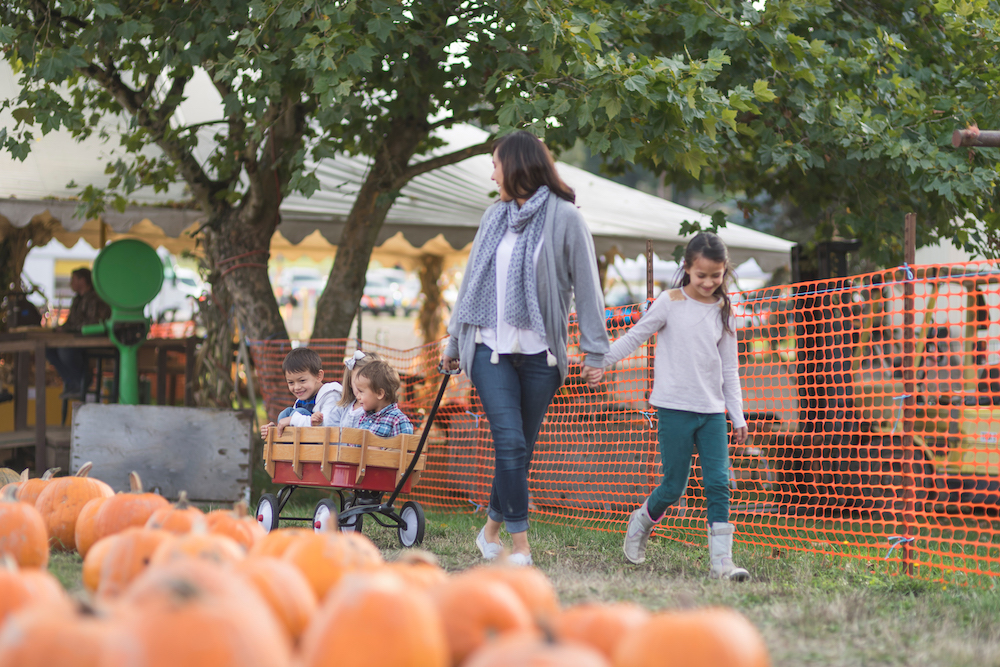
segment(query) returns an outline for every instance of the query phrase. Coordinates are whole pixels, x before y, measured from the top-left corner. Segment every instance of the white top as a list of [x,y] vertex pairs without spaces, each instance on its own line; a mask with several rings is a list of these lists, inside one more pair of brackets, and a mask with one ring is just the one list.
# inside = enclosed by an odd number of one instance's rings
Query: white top
[[331,427],[336,426],[347,428],[358,428],[361,418],[364,414],[364,410],[356,401],[347,407],[338,406],[336,415],[331,412],[329,416],[324,412],[324,421],[323,425]]
[[[327,419],[338,419],[343,408],[337,405],[342,398],[342,385],[338,382],[324,383],[317,393],[315,405],[312,413],[322,413],[324,418],[324,425],[328,424]],[[311,416],[295,412],[291,416],[290,426],[305,427],[311,426]]]
[[[504,308],[506,293],[507,279],[513,250],[519,235],[508,228],[497,249],[496,266],[497,330],[486,328],[480,330],[484,344],[502,354],[513,353],[515,340],[519,341],[521,354],[537,354],[545,351],[549,348],[544,337],[529,329],[520,329],[504,321]],[[533,255],[533,262],[536,269],[542,246],[541,237]]]
[[730,333],[724,330],[720,315],[720,302],[703,303],[691,298],[681,288],[663,291],[637,323],[623,336],[613,343],[604,361],[610,367],[630,354],[653,334],[657,334],[654,364],[654,383],[649,402],[656,407],[708,414],[728,412],[735,428],[745,427],[734,318],[730,315]]

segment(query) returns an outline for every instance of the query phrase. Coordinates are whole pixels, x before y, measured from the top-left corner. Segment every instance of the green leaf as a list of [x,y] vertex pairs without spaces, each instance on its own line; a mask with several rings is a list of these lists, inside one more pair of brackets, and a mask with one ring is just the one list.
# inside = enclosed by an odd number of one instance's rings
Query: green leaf
[[22,107],[15,109],[11,112],[11,116],[17,121],[24,124],[29,125],[34,123],[34,113],[32,109],[25,107]]
[[95,14],[98,18],[119,17],[123,14],[115,4],[107,3],[96,3],[94,7]]
[[755,98],[760,101],[765,103],[773,101],[777,96],[769,89],[767,80],[759,79],[755,81],[753,88]]

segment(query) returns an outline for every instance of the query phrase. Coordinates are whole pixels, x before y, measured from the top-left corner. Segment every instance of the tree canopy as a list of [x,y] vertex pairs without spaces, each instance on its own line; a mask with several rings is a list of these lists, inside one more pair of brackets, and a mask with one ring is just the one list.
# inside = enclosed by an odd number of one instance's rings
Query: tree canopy
[[[0,8],[0,40],[5,58],[19,70],[23,88],[19,99],[5,101],[18,125],[0,131],[0,143],[17,158],[27,155],[34,133],[65,127],[81,138],[98,131],[104,115],[121,114],[127,122],[108,189],[88,186],[81,193],[93,214],[109,201],[121,207],[138,186],[161,188],[179,180],[187,185],[194,203],[207,214],[205,248],[216,269],[213,284],[230,297],[241,326],[253,337],[283,337],[284,329],[268,284],[264,257],[277,223],[281,196],[291,191],[313,192],[318,182],[304,164],[342,152],[370,157],[370,169],[343,231],[336,260],[319,305],[314,336],[346,337],[364,286],[364,273],[381,224],[401,187],[415,175],[490,149],[488,142],[430,158],[436,128],[471,121],[500,133],[526,126],[560,144],[582,137],[615,159],[632,160],[647,142],[658,140],[665,155],[683,162],[725,127],[738,128],[731,101],[760,102],[767,86],[739,86],[724,96],[710,86],[728,60],[716,49],[701,57],[647,55],[618,45],[644,39],[651,11],[600,2],[575,2],[434,0],[418,2],[358,0],[303,4],[268,0],[212,0],[200,3],[145,1],[116,4],[14,0]],[[224,102],[226,116],[214,124],[210,143],[203,128],[179,125],[174,114],[196,69],[208,71]]]
[[[0,145],[23,160],[34,136],[64,126],[80,138],[101,131],[102,118],[118,113],[126,123],[108,187],[84,186],[80,195],[92,214],[107,205],[123,206],[136,188],[183,182],[205,216],[205,249],[214,268],[213,283],[252,338],[284,337],[284,327],[267,279],[266,252],[279,220],[280,197],[294,190],[309,194],[319,185],[306,163],[341,153],[368,156],[371,165],[341,237],[336,261],[319,304],[314,336],[346,337],[363,290],[365,269],[384,218],[403,185],[420,173],[490,150],[487,142],[440,155],[434,129],[470,121],[499,134],[526,126],[557,148],[581,140],[614,167],[636,162],[655,170],[680,187],[712,183],[718,190],[745,193],[744,210],[752,218],[757,195],[765,192],[792,202],[821,235],[858,236],[872,258],[898,262],[902,213],[912,210],[920,214],[920,243],[946,238],[989,250],[1000,222],[995,211],[997,151],[956,151],[947,143],[953,129],[977,122],[986,129],[1000,126],[997,92],[998,5],[988,0],[958,2],[787,0],[760,3],[690,0],[505,0],[347,1],[288,3],[277,0],[140,1],[124,3],[12,0],[0,7],[0,50],[21,76],[21,96],[1,103],[13,113],[17,125],[0,129]],[[204,126],[182,126],[176,114],[188,81],[201,68],[209,74],[224,103],[225,117]],[[986,223],[985,235],[969,216]]]

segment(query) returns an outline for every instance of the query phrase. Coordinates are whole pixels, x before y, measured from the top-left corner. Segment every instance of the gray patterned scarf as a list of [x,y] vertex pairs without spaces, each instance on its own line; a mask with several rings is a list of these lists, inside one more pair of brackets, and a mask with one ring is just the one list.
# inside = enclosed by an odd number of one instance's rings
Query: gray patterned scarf
[[519,209],[516,201],[502,202],[493,209],[488,219],[483,222],[483,235],[478,254],[470,259],[466,278],[469,282],[464,298],[457,311],[458,321],[482,328],[497,329],[496,277],[496,251],[508,228],[518,234],[506,279],[506,294],[504,306],[504,321],[520,329],[531,330],[544,338],[545,331],[537,295],[535,264],[533,258],[540,239],[550,190],[543,184]]

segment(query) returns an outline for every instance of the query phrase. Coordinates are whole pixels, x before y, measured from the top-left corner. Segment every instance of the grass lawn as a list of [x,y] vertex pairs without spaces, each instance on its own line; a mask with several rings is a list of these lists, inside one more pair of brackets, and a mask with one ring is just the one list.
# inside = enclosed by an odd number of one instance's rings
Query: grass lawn
[[[1000,665],[1000,594],[996,590],[965,588],[875,573],[867,562],[790,551],[775,559],[772,550],[736,545],[736,562],[750,570],[754,581],[740,584],[708,580],[707,549],[653,538],[643,566],[627,566],[622,558],[620,534],[533,523],[530,534],[535,563],[552,578],[564,604],[593,600],[638,602],[652,610],[720,605],[737,608],[762,630],[775,667],[886,665],[929,666]],[[454,572],[480,563],[473,541],[485,517],[480,515],[428,514],[424,548],[436,554],[445,568]],[[80,589],[80,557],[54,554],[49,568],[69,590]],[[395,532],[368,521],[363,530],[392,560],[400,551]],[[312,507],[291,505],[281,514],[291,516],[311,516]]]

